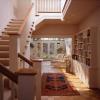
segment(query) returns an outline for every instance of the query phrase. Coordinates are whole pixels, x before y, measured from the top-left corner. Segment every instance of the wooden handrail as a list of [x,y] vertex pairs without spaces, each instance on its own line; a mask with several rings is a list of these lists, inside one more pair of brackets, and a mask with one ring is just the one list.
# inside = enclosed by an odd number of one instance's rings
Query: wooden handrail
[[33,66],[33,62],[28,59],[22,55],[23,54],[18,53],[18,57],[19,57],[26,62],[31,66]]
[[18,82],[18,75],[14,73],[8,69],[2,64],[0,62],[0,73],[4,75],[17,84]]

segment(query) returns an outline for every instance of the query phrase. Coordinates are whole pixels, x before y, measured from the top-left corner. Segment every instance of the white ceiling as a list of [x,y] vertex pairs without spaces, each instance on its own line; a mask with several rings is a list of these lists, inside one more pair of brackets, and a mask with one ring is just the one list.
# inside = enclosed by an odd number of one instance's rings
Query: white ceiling
[[99,7],[100,7],[100,0],[72,0],[72,1],[69,7],[67,12],[66,13],[65,18],[64,18],[66,23],[71,24],[77,24],[81,22],[83,20],[90,14],[94,11]]
[[41,24],[48,24],[46,23],[51,24],[61,24],[59,23],[66,24],[78,24],[82,21],[89,15],[99,7],[100,7],[100,0],[72,0],[72,1],[65,15],[64,20],[65,21],[57,20],[46,20]]

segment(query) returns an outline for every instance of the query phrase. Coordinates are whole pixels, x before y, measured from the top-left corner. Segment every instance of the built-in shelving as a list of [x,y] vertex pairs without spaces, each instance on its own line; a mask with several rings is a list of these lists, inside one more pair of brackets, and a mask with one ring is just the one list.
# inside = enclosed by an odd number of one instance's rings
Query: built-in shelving
[[96,88],[97,76],[96,77],[97,69],[97,39],[96,41],[97,37],[97,29],[96,27],[92,27],[87,29],[86,29],[80,32],[74,36],[73,41],[73,57],[72,55],[73,61],[73,68],[74,72],[85,84],[91,88]]
[[96,49],[95,45],[96,46],[94,37],[96,37],[95,29],[96,30],[95,28],[90,28],[88,29],[83,31],[74,36],[73,51],[73,59],[77,60],[85,64],[90,67],[91,65],[92,57],[94,53],[95,55],[94,50]]

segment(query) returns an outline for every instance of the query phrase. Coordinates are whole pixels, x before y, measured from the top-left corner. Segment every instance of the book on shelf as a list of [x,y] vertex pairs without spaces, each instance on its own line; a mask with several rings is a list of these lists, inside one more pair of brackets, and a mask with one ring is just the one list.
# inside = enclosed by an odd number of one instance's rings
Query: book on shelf
[[91,66],[91,62],[93,61],[90,61],[94,58],[92,57],[94,53],[93,50],[94,48],[95,50],[95,38],[96,34],[95,31],[96,33],[95,28],[91,28],[86,30],[85,30],[75,35],[74,39],[73,52],[73,57],[72,55],[73,59],[74,59],[86,64],[86,65]]

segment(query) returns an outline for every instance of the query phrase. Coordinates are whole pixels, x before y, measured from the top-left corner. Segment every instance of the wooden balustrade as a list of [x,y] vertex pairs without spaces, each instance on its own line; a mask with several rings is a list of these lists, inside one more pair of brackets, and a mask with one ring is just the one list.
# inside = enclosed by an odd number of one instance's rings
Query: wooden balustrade
[[4,65],[0,63],[0,73],[4,75],[14,82],[14,83],[18,83],[18,75],[6,68],[6,66],[4,66]]
[[[35,89],[36,84],[35,83],[36,80],[35,75],[37,74],[36,70],[35,70],[32,68],[28,68],[24,69],[26,68],[22,69],[18,69],[15,73],[6,68],[5,66],[0,63],[0,85],[1,86],[0,89],[0,100],[3,100],[3,93],[4,95],[3,91],[4,93],[3,84],[3,78],[1,78],[2,77],[1,74],[7,77],[9,78],[7,79],[9,79],[18,85],[18,100],[29,100],[27,99],[31,100],[34,100],[36,90]],[[14,99],[12,98],[12,100],[16,100]]]
[[[6,68],[6,66],[4,66],[4,65],[0,63],[0,100],[4,100],[4,87],[3,83],[4,85],[3,80],[3,75],[7,77],[12,81],[17,84],[18,82],[18,75]],[[14,100],[14,99],[13,98],[13,100]]]
[[[30,12],[33,6],[33,4],[29,9],[27,14],[26,14],[25,18],[20,20],[21,19],[11,19],[9,23],[5,29],[4,32],[1,33],[8,34],[9,36],[10,41],[9,44],[9,52],[10,52],[9,56],[10,62],[9,61],[10,66],[9,64],[9,69],[13,72],[15,72],[18,68],[19,67],[20,67],[18,63],[18,54],[20,46],[20,40],[19,36],[22,35],[24,29],[30,15]],[[11,99],[14,100],[15,98],[15,92],[14,94],[15,90],[15,86],[16,87],[12,82],[11,85],[11,92],[12,96],[11,94]],[[25,58],[25,60],[24,57],[22,58],[22,55],[20,55],[20,57],[26,61],[24,62],[26,62],[31,66],[34,64]],[[12,77],[13,76],[11,75],[8,77]],[[16,76],[13,75],[15,78]],[[10,71],[9,73],[11,74]],[[23,84],[25,81],[24,79],[24,81]],[[0,88],[2,87],[1,85]],[[0,99],[2,100],[1,97]]]
[[18,53],[18,57],[22,59],[23,61],[28,63],[29,65],[33,67],[33,62],[28,59],[22,55],[23,54]]
[[36,78],[36,100],[41,100],[41,71],[42,63],[43,59],[31,59],[31,60],[33,63],[33,68],[37,71]]
[[33,69],[35,68],[23,68],[25,69],[20,69],[17,71],[18,79],[18,100],[34,100],[35,98],[35,93],[36,95],[35,91],[36,93],[36,87],[35,89],[36,85],[36,81],[35,83],[36,79],[36,76],[37,72]]
[[24,27],[29,17],[31,9],[32,9],[33,5],[32,4],[28,11],[24,19],[11,19],[11,20],[7,26],[7,27],[3,33],[10,35],[10,41],[9,45],[10,49],[9,47],[10,56],[9,54],[10,60],[10,65],[11,69],[16,70],[18,66],[18,54],[20,46],[20,42],[19,38],[20,40],[19,36],[23,34],[20,33],[23,33]]

